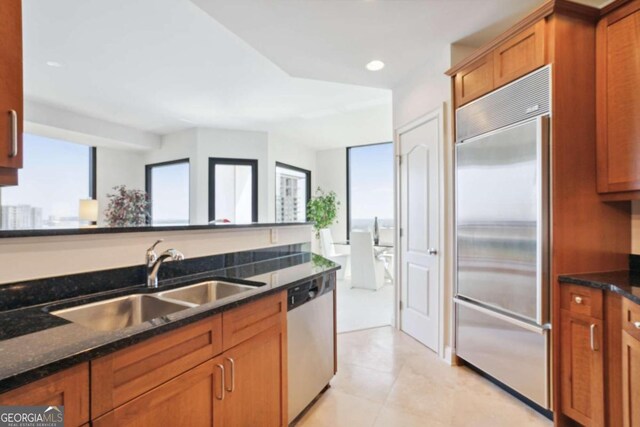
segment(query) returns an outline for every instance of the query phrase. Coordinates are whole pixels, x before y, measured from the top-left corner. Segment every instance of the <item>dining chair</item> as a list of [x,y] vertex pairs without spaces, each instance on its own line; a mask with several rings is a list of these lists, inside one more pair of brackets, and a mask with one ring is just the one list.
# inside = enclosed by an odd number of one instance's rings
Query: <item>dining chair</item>
[[320,243],[322,256],[338,264],[342,267],[337,273],[337,279],[344,279],[347,270],[349,265],[349,254],[340,254],[335,251],[334,244],[330,229],[327,228],[320,230]]
[[350,236],[352,261],[351,264],[351,281],[352,287],[357,288],[376,290],[380,289],[384,284],[385,277],[384,262],[378,259],[375,254],[372,233],[369,231],[352,231]]

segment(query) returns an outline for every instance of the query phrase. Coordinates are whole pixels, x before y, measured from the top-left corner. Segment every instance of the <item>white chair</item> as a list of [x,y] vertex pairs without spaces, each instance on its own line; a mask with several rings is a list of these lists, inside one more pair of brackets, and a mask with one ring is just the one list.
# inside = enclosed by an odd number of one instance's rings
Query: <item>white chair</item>
[[344,279],[348,267],[349,255],[347,254],[338,254],[335,249],[330,229],[327,228],[320,230],[320,243],[322,255],[326,258],[338,264],[342,267],[337,273],[337,279]]
[[376,258],[374,251],[372,233],[368,231],[351,231],[351,254],[352,258],[351,275],[351,279],[352,287],[366,289],[377,290],[383,286],[385,278],[384,262]]
[[391,227],[383,227],[379,229],[379,240],[380,244],[393,245],[394,243],[394,237],[395,229]]

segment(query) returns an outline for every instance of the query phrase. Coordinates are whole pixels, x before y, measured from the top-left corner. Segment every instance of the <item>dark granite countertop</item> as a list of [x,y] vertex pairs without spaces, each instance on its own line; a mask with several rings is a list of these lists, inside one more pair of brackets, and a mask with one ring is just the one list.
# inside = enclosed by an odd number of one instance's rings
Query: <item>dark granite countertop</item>
[[137,293],[150,293],[149,289],[141,285],[49,303],[0,312],[0,393],[13,389],[74,365],[97,358],[155,336],[221,312],[292,287],[340,268],[337,264],[318,256],[307,253],[300,255],[273,259],[235,267],[200,273],[166,281],[155,292],[183,286],[215,278],[240,279],[253,282],[257,285],[255,289],[215,302],[184,310],[138,325],[115,331],[96,331],[51,315],[47,311]]
[[560,282],[576,284],[605,290],[617,293],[635,303],[640,304],[640,272],[627,270],[618,271],[569,275],[563,275],[558,278]]
[[268,223],[257,223],[233,224],[211,224],[195,225],[173,226],[151,226],[129,227],[105,227],[83,228],[47,229],[23,230],[8,230],[0,231],[0,238],[36,237],[51,236],[84,235],[126,233],[151,232],[178,231],[209,230],[220,230],[231,229],[254,228],[280,227],[312,225],[313,222]]

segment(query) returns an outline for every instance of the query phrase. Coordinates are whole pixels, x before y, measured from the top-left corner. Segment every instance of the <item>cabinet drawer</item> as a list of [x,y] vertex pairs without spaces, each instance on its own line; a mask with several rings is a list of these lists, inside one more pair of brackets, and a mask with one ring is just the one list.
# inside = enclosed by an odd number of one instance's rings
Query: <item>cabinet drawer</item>
[[222,348],[221,317],[217,315],[202,321],[165,334],[93,361],[91,363],[92,418],[99,416],[164,383],[220,353]]
[[561,308],[570,312],[593,317],[599,319],[603,319],[603,299],[602,290],[577,285],[565,284],[561,284]]
[[459,107],[491,91],[494,87],[493,55],[491,53],[471,64],[458,72],[455,77],[455,95],[456,107]]
[[623,328],[631,335],[637,339],[640,339],[640,305],[636,304],[625,298],[623,298],[623,311],[622,309],[623,317]]
[[223,313],[222,321],[223,329],[223,342],[224,350],[231,348],[244,341],[281,323],[286,321],[287,304],[285,291],[280,293],[240,307]]
[[494,56],[493,60],[494,78],[495,87],[499,87],[516,79],[536,69],[545,65],[545,21],[544,19],[517,34],[497,47],[493,52]]
[[87,362],[75,367],[60,372],[4,394],[0,395],[0,405],[39,406],[64,406],[65,418],[65,426],[77,427],[89,422],[89,366]]

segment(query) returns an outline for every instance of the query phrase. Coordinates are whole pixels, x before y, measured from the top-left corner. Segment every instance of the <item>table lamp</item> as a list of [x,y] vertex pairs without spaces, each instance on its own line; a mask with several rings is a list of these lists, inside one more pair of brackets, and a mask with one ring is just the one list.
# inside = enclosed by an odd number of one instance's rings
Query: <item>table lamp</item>
[[98,218],[98,201],[94,199],[81,199],[79,206],[79,219],[82,221],[87,221],[90,223],[84,227],[96,227]]

